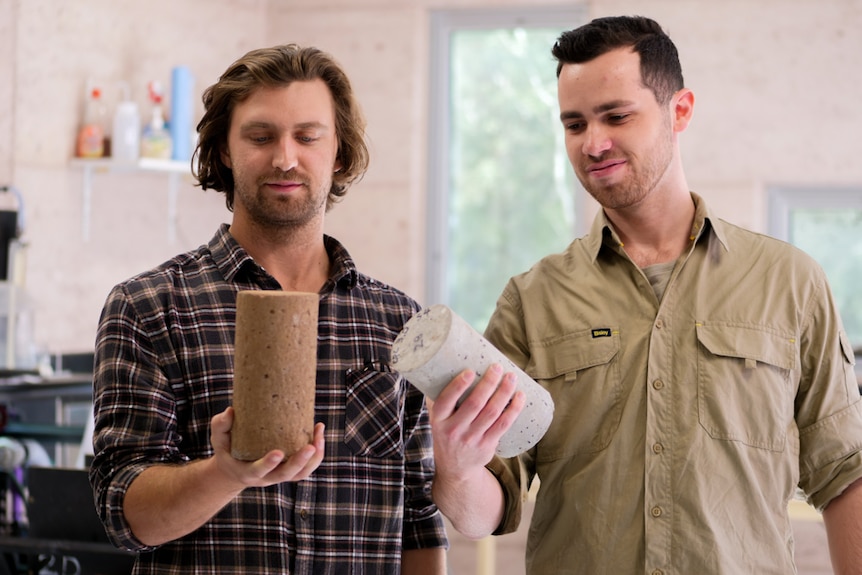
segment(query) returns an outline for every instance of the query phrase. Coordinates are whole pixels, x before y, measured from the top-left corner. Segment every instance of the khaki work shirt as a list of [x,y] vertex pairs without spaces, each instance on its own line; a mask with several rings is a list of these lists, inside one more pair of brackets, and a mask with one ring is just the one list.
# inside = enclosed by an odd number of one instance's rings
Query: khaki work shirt
[[799,487],[819,510],[862,475],[862,406],[853,367],[854,358],[822,270],[809,256],[783,242],[739,228],[712,216],[701,199],[693,194],[696,208],[691,247],[676,262],[661,303],[641,270],[628,258],[608,220],[600,212],[588,236],[574,241],[565,252],[547,257],[529,271],[510,280],[485,333],[489,340],[553,394],[555,419],[541,442],[518,458],[488,464],[506,490],[507,506],[498,534],[516,530],[523,498],[534,475],[541,480],[527,543],[527,572],[531,575],[586,574],[593,575],[794,574],[792,529],[786,508]]

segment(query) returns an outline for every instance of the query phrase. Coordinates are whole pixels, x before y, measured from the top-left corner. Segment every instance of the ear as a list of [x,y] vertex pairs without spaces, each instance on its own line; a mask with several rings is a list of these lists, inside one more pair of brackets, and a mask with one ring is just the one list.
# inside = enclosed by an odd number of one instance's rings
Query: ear
[[230,153],[226,146],[223,146],[220,152],[220,158],[223,163],[227,168],[232,169]]
[[671,109],[673,116],[673,128],[675,132],[682,132],[687,128],[693,116],[694,96],[691,90],[685,88],[678,91],[673,97],[671,103]]

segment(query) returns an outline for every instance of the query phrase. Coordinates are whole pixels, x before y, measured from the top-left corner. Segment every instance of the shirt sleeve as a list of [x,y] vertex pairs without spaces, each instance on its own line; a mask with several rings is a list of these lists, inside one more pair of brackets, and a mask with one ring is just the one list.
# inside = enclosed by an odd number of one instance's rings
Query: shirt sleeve
[[407,383],[405,406],[405,497],[403,531],[403,549],[409,549],[449,547],[441,514],[432,500],[431,489],[435,469],[430,424],[424,402],[424,395],[417,389]]
[[[517,366],[523,370],[529,359],[529,350],[525,340],[525,331],[519,293],[511,279],[498,301],[497,305],[484,334],[485,338]],[[504,513],[500,524],[493,534],[500,535],[516,531],[520,523],[523,505],[526,500],[528,489],[534,475],[532,461],[534,448],[516,457],[507,459],[495,457],[486,467],[497,479],[503,490],[505,501]]]
[[800,485],[814,507],[821,511],[862,474],[862,404],[854,369],[854,353],[845,332],[838,311],[823,273],[817,276],[817,287],[806,306],[806,321],[800,341],[801,368],[799,390],[796,401],[796,418],[800,436]]
[[123,500],[130,484],[144,469],[155,463],[181,463],[188,460],[175,447],[179,442],[176,426],[176,405],[164,374],[158,366],[152,344],[136,314],[129,293],[119,285],[109,294],[100,319],[96,342],[94,376],[94,459],[89,471],[98,512],[113,543],[121,548],[138,551],[150,549],[134,537],[123,513]]

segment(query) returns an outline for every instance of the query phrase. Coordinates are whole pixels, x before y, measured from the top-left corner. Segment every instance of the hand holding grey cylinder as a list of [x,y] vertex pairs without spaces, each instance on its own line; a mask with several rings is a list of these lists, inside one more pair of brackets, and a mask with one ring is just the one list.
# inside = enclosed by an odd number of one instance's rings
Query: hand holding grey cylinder
[[233,405],[235,414],[231,435],[231,450],[233,458],[249,461],[259,459],[273,449],[283,450],[286,458],[313,441],[314,409],[317,357],[317,328],[319,295],[310,293],[250,290],[239,292],[237,296]]
[[420,311],[407,322],[393,344],[390,365],[432,400],[464,369],[471,369],[477,372],[478,376],[494,363],[500,364],[505,372],[515,373],[517,378],[517,389],[523,392],[526,398],[525,407],[512,426],[502,437],[496,451],[501,457],[512,457],[532,448],[542,437],[552,422],[554,406],[550,393],[532,379],[447,306],[437,304]]

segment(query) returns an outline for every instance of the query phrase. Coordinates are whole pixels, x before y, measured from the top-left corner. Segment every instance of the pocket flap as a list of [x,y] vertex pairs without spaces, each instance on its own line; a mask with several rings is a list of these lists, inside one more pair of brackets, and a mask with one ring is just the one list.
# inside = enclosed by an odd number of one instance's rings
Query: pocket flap
[[714,355],[753,360],[791,371],[797,367],[798,357],[796,338],[768,331],[761,327],[719,322],[697,322],[696,327],[697,337],[700,343]]
[[539,342],[531,346],[532,355],[524,371],[534,379],[552,379],[562,374],[574,372],[610,362],[618,352],[620,347],[618,328],[601,328],[573,332],[549,341]]

